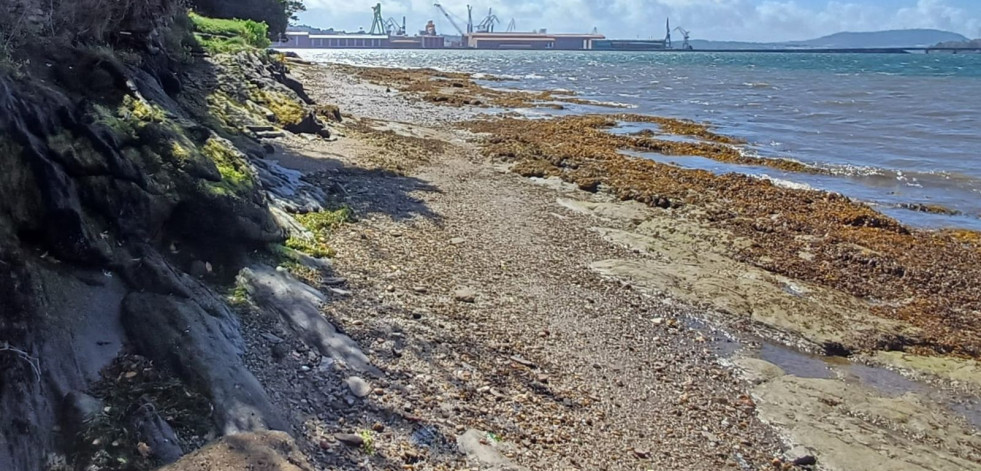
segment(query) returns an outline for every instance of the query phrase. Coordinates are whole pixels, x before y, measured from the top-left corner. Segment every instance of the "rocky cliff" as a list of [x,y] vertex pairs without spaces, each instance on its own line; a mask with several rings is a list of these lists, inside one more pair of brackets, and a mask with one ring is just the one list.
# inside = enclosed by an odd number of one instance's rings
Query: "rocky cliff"
[[78,469],[142,469],[169,462],[218,435],[251,430],[284,428],[284,422],[240,357],[244,348],[236,315],[216,289],[229,283],[253,253],[305,234],[288,212],[317,210],[322,202],[315,191],[297,191],[302,183],[283,179],[257,136],[286,130],[328,136],[312,105],[279,59],[265,51],[245,48],[235,55],[210,55],[197,44],[185,13],[170,0],[138,2],[46,2],[5,0],[0,61],[0,353],[0,470]]

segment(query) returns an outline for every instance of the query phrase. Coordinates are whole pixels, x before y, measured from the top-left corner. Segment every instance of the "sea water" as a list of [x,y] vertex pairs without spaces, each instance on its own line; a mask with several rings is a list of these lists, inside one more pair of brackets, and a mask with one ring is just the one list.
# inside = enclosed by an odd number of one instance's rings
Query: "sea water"
[[[668,52],[395,50],[304,50],[296,52],[313,61],[389,67],[424,67],[488,75],[509,79],[506,83],[488,82],[488,86],[538,90],[569,89],[583,98],[629,105],[632,112],[691,119],[712,124],[718,132],[747,140],[743,152],[761,157],[794,159],[819,168],[821,175],[775,171],[768,168],[714,165],[699,159],[670,158],[675,165],[725,172],[741,172],[787,184],[838,192],[869,204],[910,225],[929,228],[958,227],[981,230],[981,55],[752,53]],[[557,113],[581,112],[618,113],[624,110],[586,106],[573,106]],[[940,206],[961,214],[945,215],[905,209],[919,205]]]

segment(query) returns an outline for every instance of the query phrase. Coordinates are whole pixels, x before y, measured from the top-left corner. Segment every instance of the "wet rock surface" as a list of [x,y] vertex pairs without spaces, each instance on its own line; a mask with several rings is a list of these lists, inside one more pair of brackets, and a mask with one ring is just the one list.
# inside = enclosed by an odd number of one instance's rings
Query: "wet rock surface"
[[268,429],[284,429],[285,425],[269,401],[264,389],[243,364],[234,346],[242,342],[241,338],[228,338],[238,336],[238,327],[230,311],[207,312],[195,302],[162,295],[133,293],[126,297],[123,308],[124,320],[129,336],[148,357],[175,370],[187,381],[198,385],[208,392],[213,401],[219,428],[226,434]]
[[268,266],[253,266],[242,271],[239,278],[259,307],[279,315],[292,330],[293,334],[318,350],[322,355],[330,357],[357,371],[373,374],[377,374],[377,370],[355,342],[346,335],[338,331],[321,313],[321,307],[326,301],[326,297],[319,291],[293,278],[288,274]]

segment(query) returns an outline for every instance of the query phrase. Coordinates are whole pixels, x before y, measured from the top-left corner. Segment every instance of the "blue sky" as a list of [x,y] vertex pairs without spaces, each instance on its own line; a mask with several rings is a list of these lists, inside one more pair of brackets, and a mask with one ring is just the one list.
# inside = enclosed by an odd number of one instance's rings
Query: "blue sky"
[[[464,18],[468,1],[474,6],[475,22],[487,14],[488,7],[502,20],[501,31],[513,17],[520,31],[545,28],[552,32],[589,32],[595,27],[608,37],[629,38],[663,36],[665,17],[671,16],[673,25],[679,25],[691,30],[693,38],[723,40],[768,41],[808,39],[840,31],[865,31],[908,28],[934,28],[954,31],[973,38],[981,37],[981,0],[443,0],[443,6],[457,17]],[[301,15],[301,24],[355,31],[360,27],[370,29],[372,15],[371,6],[381,1],[385,18],[407,16],[410,33],[420,30],[428,19],[435,20],[440,32],[452,33],[452,27],[433,6],[433,0],[305,0],[309,10]]]

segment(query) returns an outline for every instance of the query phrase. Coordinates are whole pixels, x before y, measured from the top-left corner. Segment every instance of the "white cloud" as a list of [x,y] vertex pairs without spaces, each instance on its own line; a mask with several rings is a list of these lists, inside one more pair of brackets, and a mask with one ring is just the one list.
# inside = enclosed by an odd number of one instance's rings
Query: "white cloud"
[[[501,19],[501,29],[514,17],[520,31],[543,28],[558,32],[587,32],[596,27],[609,37],[659,37],[664,35],[664,18],[670,17],[673,25],[679,25],[691,30],[695,38],[759,41],[807,39],[840,31],[865,31],[908,28],[934,28],[950,30],[974,37],[981,36],[981,5],[966,6],[957,0],[909,0],[884,2],[877,0],[494,0],[481,4],[474,3],[475,23],[487,14],[487,5],[493,5],[495,14]],[[353,30],[371,25],[371,8],[378,0],[306,0],[309,11],[301,16],[304,22],[317,26]],[[388,0],[382,2],[385,18],[407,16],[410,31],[421,29],[427,20],[434,19],[444,32],[451,30],[450,24],[434,9],[432,0]],[[466,18],[465,1],[444,0],[443,5],[457,17]]]

